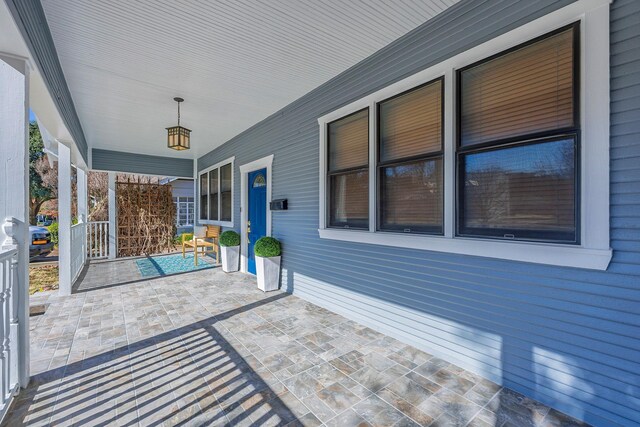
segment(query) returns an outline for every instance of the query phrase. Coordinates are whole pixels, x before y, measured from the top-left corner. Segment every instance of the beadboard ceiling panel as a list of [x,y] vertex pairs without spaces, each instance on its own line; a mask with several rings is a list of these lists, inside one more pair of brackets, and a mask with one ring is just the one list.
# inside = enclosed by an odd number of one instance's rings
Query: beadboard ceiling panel
[[[43,6],[72,96],[89,145],[94,148],[158,155],[196,158],[221,144],[425,22],[458,0],[373,0],[348,2],[341,0],[242,0],[207,2],[191,0],[112,0],[106,1],[42,0]],[[179,153],[166,148],[166,127],[175,125],[177,113],[174,96],[186,98],[181,107],[182,125],[192,129],[192,150]]]

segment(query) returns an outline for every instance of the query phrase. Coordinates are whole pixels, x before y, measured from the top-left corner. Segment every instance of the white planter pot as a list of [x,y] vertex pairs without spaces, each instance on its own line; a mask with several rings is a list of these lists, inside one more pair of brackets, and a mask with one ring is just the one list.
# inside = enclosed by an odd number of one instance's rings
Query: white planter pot
[[239,256],[240,246],[221,246],[221,254],[222,268],[224,272],[235,272],[239,270]]
[[263,257],[255,256],[258,288],[265,292],[277,290],[279,288],[280,268],[281,256],[273,257]]

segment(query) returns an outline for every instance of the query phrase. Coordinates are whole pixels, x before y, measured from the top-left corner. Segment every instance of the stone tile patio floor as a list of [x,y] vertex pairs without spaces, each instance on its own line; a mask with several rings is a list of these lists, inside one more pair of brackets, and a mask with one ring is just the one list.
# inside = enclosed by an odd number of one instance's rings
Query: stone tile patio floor
[[120,425],[129,426],[198,425],[413,426],[561,426],[582,425],[563,414],[442,360],[296,297],[280,292],[265,294],[256,289],[254,277],[240,273],[229,275],[217,268],[179,275],[158,278],[77,293],[69,297],[49,296],[47,313],[31,319],[31,384],[17,399],[4,425]]

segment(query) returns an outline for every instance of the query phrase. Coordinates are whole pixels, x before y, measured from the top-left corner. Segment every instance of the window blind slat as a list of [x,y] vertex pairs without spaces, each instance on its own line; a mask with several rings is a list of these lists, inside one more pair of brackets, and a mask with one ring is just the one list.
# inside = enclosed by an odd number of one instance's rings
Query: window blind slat
[[442,82],[439,80],[432,83],[402,95],[383,102],[379,106],[380,134],[380,160],[384,162],[441,150],[442,142]]
[[226,164],[220,167],[220,186],[221,190],[220,199],[220,221],[231,221],[231,215],[232,207],[231,203],[232,195],[232,187],[231,182],[232,180],[231,173],[232,175],[231,164]]
[[532,44],[461,72],[461,145],[466,146],[523,135],[530,133],[546,131],[574,126],[573,69],[573,28],[572,28]]
[[333,171],[364,166],[368,164],[368,129],[369,125],[368,118],[368,110],[363,110],[329,124],[328,129],[329,159],[328,165],[329,171]]
[[209,198],[210,202],[209,211],[209,220],[218,221],[218,196],[219,198],[218,189],[218,168],[209,171]]
[[367,229],[369,220],[368,191],[368,170],[362,170],[353,172],[339,174],[330,176],[330,195],[329,218],[329,225],[333,227],[342,227]]
[[[369,113],[366,109],[333,122],[328,125],[328,143],[329,149],[328,170],[330,174],[329,181],[329,203],[328,222],[330,227],[358,228],[363,229],[368,228],[369,215],[368,208],[368,197],[369,186],[368,182],[369,148]],[[332,172],[345,170],[350,168],[351,172],[331,174]]]

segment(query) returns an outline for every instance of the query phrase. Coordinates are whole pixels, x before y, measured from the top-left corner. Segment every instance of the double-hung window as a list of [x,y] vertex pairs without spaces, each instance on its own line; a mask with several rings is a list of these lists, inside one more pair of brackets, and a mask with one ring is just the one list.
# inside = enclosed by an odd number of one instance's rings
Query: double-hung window
[[200,173],[199,180],[200,207],[199,209],[200,215],[199,219],[203,223],[216,224],[232,226],[233,202],[232,190],[233,188],[233,159],[229,159],[214,166]]
[[327,125],[328,135],[328,185],[330,189],[330,196],[328,207],[329,227],[360,229],[368,229],[369,225],[369,147],[369,109],[364,109]]
[[457,76],[459,98],[458,103],[458,234],[462,236],[479,236],[508,239],[579,243],[578,160],[580,139],[577,64],[578,28],[576,24],[458,71]]
[[464,51],[319,117],[320,161],[319,234],[321,238],[583,268],[607,269],[612,254],[609,241],[609,4],[606,0],[574,3]]
[[378,180],[379,184],[378,229],[384,231],[392,231],[408,233],[420,233],[443,234],[443,79],[438,79],[420,87],[378,103]]
[[178,227],[189,226],[193,225],[194,215],[194,202],[192,197],[173,197],[174,203],[176,210],[176,226]]

